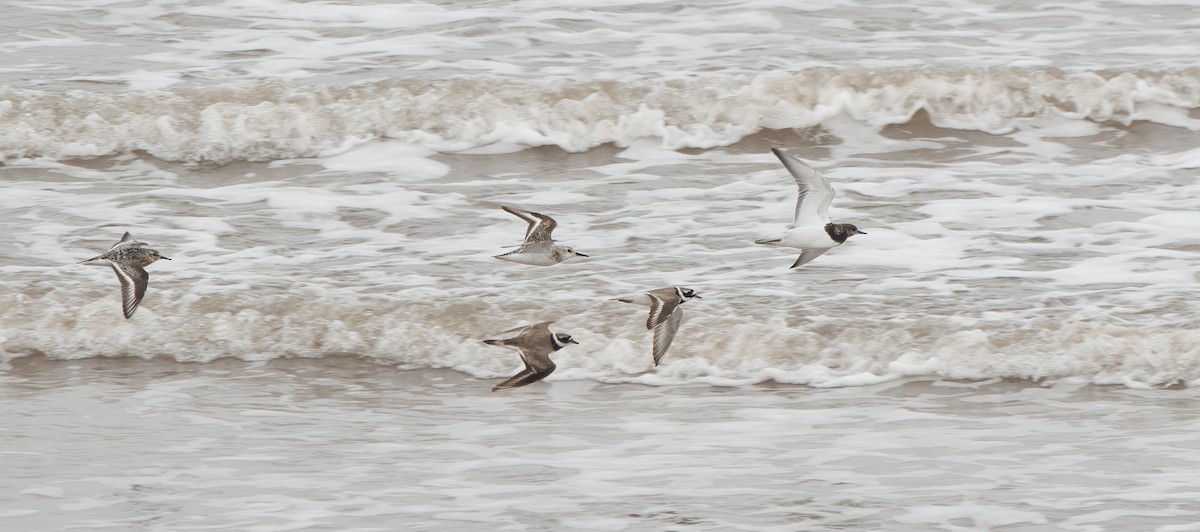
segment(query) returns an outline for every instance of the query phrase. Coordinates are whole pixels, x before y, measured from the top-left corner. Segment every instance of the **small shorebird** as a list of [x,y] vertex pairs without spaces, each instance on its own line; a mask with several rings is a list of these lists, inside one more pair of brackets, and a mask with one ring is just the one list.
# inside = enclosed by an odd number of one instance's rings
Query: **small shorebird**
[[516,250],[494,257],[500,259],[529,265],[546,266],[557,264],[573,256],[589,257],[577,252],[570,247],[556,244],[552,239],[552,233],[558,224],[550,217],[539,213],[503,206],[504,210],[519,217],[528,222],[528,226],[523,243]]
[[767,244],[798,248],[802,250],[800,255],[790,268],[796,268],[813,260],[834,247],[841,245],[851,236],[858,234],[867,234],[851,224],[832,224],[828,215],[828,208],[834,198],[836,193],[824,176],[799,159],[776,148],[772,148],[772,152],[779,158],[792,175],[798,188],[798,197],[793,221],[786,232],[779,238],[755,240],[757,244]]
[[681,322],[683,313],[681,307],[683,302],[693,299],[703,299],[691,289],[680,287],[665,287],[615,299],[627,303],[639,304],[650,307],[650,311],[646,325],[648,330],[653,330],[653,364],[658,365],[670,346]]
[[118,243],[114,244],[110,250],[99,256],[80,262],[80,264],[99,266],[111,266],[120,282],[123,301],[123,312],[126,319],[130,318],[138,307],[147,289],[149,276],[144,267],[160,259],[171,260],[162,256],[158,251],[146,248],[146,243],[134,240],[127,231]]
[[494,387],[492,391],[507,390],[527,385],[544,379],[556,369],[556,365],[550,360],[550,354],[559,350],[569,344],[579,344],[570,335],[562,333],[554,333],[549,330],[552,320],[531,325],[523,326],[499,333],[500,336],[516,335],[511,337],[484,340],[485,344],[499,346],[517,351],[525,365],[525,369]]

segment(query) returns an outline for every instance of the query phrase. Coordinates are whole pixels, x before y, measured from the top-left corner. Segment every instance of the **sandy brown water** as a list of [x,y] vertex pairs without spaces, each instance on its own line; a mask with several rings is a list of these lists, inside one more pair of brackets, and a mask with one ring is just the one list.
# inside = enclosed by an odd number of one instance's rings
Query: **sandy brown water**
[[908,382],[828,390],[779,385],[650,387],[573,381],[536,384],[509,394],[488,392],[493,382],[443,370],[405,371],[351,358],[275,360],[261,365],[228,360],[203,365],[107,358],[59,362],[34,357],[15,360],[0,380],[4,474],[0,486],[0,517],[6,530],[195,530],[219,528],[250,530],[829,530],[931,530],[1183,530],[1200,521],[1193,499],[1200,490],[1195,474],[1198,423],[1192,413],[1196,389],[1134,390],[1118,387],[1045,387],[1015,382]]

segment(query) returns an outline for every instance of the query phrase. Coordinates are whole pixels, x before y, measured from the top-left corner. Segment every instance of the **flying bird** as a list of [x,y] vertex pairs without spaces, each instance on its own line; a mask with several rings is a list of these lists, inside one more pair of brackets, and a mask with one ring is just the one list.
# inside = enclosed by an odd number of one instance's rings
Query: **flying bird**
[[484,340],[485,344],[516,350],[525,364],[525,369],[492,388],[493,392],[521,387],[544,379],[556,369],[556,365],[550,360],[550,355],[569,344],[579,344],[570,335],[562,333],[554,333],[548,329],[552,320],[516,328],[502,332],[498,336],[514,336],[502,338]]
[[617,301],[648,306],[650,310],[646,325],[648,330],[653,330],[653,359],[655,366],[659,364],[669,348],[679,328],[683,313],[681,307],[682,303],[692,299],[703,299],[693,289],[681,287],[665,287],[618,298]]
[[528,225],[523,243],[514,251],[496,256],[495,258],[524,264],[540,266],[550,266],[564,261],[574,256],[585,257],[589,256],[576,252],[572,247],[556,244],[552,238],[552,232],[558,226],[553,218],[539,213],[503,206],[505,211],[515,215],[526,221]]
[[109,251],[96,257],[80,262],[80,264],[99,266],[110,266],[116,274],[121,286],[123,314],[126,319],[131,318],[142,300],[148,287],[149,274],[144,267],[160,259],[171,260],[155,250],[146,248],[146,243],[134,240],[129,232],[125,232],[120,241],[112,246]]
[[776,148],[772,148],[772,152],[779,158],[792,175],[798,188],[798,196],[792,223],[781,237],[756,240],[757,244],[776,245],[801,249],[801,254],[790,268],[795,268],[810,262],[834,247],[841,245],[851,236],[858,234],[867,234],[851,224],[836,224],[831,222],[828,213],[828,208],[836,194],[825,177],[814,169],[799,159]]

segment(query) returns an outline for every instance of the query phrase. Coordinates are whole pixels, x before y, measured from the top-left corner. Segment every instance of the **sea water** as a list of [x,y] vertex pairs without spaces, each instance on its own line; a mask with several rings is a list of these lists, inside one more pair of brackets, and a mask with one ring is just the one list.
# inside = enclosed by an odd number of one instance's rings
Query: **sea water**
[[[1200,170],[1200,9],[1186,2],[830,2],[796,7],[792,2],[431,3],[160,0],[148,2],[30,0],[0,9],[0,381],[1,524],[5,529],[486,530],[805,530],[1189,530],[1200,522],[1192,408],[1199,371]],[[797,189],[769,148],[780,147],[822,170],[838,192],[829,215],[866,231],[800,269],[788,270],[799,251],[753,244],[780,234],[791,220]],[[558,369],[545,381],[501,395],[487,390],[522,367],[518,356],[479,342],[502,330],[547,319],[581,343],[554,354]],[[149,265],[150,287],[135,318],[124,320],[114,274],[75,264],[107,250],[126,230],[173,260]],[[652,364],[645,310],[610,298],[661,286],[689,286],[705,298],[684,304],[685,323],[661,366]],[[543,212],[560,222],[554,238],[588,255],[546,269],[497,261],[526,229],[502,204]]]

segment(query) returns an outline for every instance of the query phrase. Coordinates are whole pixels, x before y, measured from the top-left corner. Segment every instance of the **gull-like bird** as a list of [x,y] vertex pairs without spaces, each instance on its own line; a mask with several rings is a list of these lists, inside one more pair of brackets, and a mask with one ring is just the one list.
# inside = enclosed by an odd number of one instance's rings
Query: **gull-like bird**
[[776,245],[801,249],[801,254],[790,268],[796,268],[813,260],[831,249],[844,243],[850,236],[867,233],[860,231],[855,225],[831,223],[828,213],[828,208],[836,194],[825,177],[817,171],[799,159],[776,148],[772,148],[772,152],[777,156],[792,175],[798,188],[798,197],[792,223],[781,237],[756,240],[757,244]]
[[149,274],[144,267],[160,259],[171,260],[155,250],[146,248],[146,243],[134,240],[129,232],[125,232],[120,241],[112,246],[110,250],[99,256],[80,262],[80,264],[99,266],[111,266],[116,274],[121,286],[123,314],[126,319],[131,318],[142,300],[148,287]]
[[492,391],[507,390],[527,385],[544,379],[556,369],[556,365],[550,360],[550,355],[569,344],[579,344],[570,335],[562,333],[554,333],[548,329],[552,320],[531,325],[523,326],[502,332],[498,336],[514,336],[502,338],[484,340],[485,344],[516,350],[525,364],[525,369],[508,379],[493,387]]
[[703,299],[693,289],[681,287],[665,287],[618,298],[617,301],[648,306],[650,310],[646,325],[648,330],[653,330],[653,361],[656,367],[668,350],[679,328],[683,315],[681,304],[686,301],[693,299]]
[[528,225],[523,243],[516,250],[494,257],[500,259],[529,265],[546,266],[557,264],[574,256],[585,257],[589,256],[577,252],[570,247],[556,244],[552,238],[552,232],[557,226],[555,220],[548,216],[539,213],[503,206],[505,211],[515,215],[526,221]]

